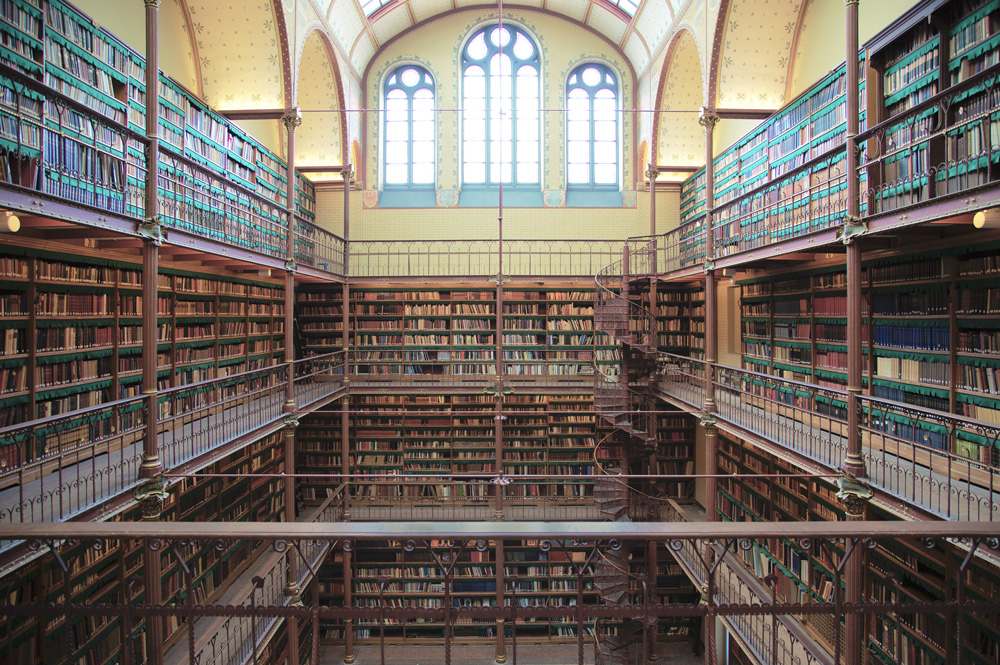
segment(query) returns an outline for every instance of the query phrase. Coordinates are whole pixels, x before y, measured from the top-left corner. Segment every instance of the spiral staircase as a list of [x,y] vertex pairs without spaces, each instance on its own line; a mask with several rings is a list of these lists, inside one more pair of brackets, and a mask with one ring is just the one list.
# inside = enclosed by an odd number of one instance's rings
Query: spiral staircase
[[[597,273],[594,315],[596,330],[607,334],[621,346],[622,372],[617,376],[602,372],[600,367],[595,371],[594,402],[597,414],[612,426],[624,452],[617,468],[610,463],[601,469],[602,474],[595,479],[594,496],[606,520],[629,520],[630,489],[624,480],[615,476],[628,470],[630,463],[655,451],[657,443],[655,408],[655,400],[629,386],[643,383],[657,368],[657,332],[655,315],[636,301],[640,288],[645,286],[645,281],[631,279],[629,273],[630,254],[627,249],[622,260],[613,263]],[[629,553],[627,547],[607,548],[594,563],[595,586],[605,604],[615,606],[625,606],[642,602],[629,569]],[[604,665],[628,665],[632,662],[649,626],[640,621],[601,622],[598,626],[599,660]],[[650,244],[630,253],[641,261],[655,251],[655,246]]]

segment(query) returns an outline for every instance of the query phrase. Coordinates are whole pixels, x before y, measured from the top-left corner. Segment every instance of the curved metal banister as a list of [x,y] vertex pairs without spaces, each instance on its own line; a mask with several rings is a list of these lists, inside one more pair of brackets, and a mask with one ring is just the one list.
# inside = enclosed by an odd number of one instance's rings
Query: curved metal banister
[[[656,347],[656,325],[654,313],[629,300],[626,293],[628,276],[624,270],[624,259],[611,263],[595,275],[595,302],[594,311],[595,327],[617,341],[634,346],[645,347],[648,351]],[[620,288],[615,291],[615,284]]]

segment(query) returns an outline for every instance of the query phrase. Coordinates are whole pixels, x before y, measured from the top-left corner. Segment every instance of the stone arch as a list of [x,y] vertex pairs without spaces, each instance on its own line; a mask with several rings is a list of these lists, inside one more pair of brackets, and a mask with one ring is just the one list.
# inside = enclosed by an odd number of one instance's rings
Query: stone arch
[[668,50],[661,75],[661,82],[656,109],[659,113],[654,121],[652,160],[658,165],[696,165],[703,163],[705,154],[704,131],[698,123],[698,110],[704,103],[702,64],[694,35],[688,30],[681,30],[675,36]]

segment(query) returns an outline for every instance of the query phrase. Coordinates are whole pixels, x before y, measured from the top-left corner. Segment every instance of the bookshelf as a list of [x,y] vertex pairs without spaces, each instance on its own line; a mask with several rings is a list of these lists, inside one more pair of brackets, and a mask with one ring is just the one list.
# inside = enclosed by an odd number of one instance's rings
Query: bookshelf
[[657,302],[655,307],[649,307],[650,291],[644,291],[641,296],[641,306],[654,312],[657,323],[657,347],[659,351],[699,358],[704,358],[704,335],[705,331],[704,310],[704,286],[680,286],[672,284],[660,284],[657,291]]
[[[0,177],[8,182],[120,214],[142,216],[141,197],[147,163],[140,137],[145,133],[146,96],[144,59],[69,5],[57,0],[8,0],[0,8],[0,65],[49,88],[44,96],[26,87],[20,80],[0,75],[0,148],[4,148]],[[156,104],[162,152],[158,157],[160,211],[166,225],[274,256],[284,256],[286,166],[278,157],[171,79],[160,74],[160,96]],[[295,173],[296,213],[308,220],[315,219],[315,189],[308,177]]]
[[[163,521],[279,521],[283,514],[283,494],[280,479],[254,478],[252,474],[278,474],[284,469],[282,437],[279,432],[246,446],[204,469],[209,474],[248,474],[241,477],[183,478],[170,485],[162,516]],[[135,657],[143,655],[145,647],[143,622],[135,618],[133,625],[126,625],[124,616],[98,615],[69,619],[55,615],[38,619],[13,619],[0,626],[0,661],[33,665],[65,659],[65,630],[72,631],[73,662],[100,663],[122,662],[125,648]],[[70,586],[75,602],[114,603],[143,603],[142,578],[143,557],[151,554],[140,542],[110,540],[95,548],[91,541],[67,542],[58,551],[67,565]],[[255,553],[251,542],[233,543],[219,549],[215,541],[177,543],[193,575],[195,602],[203,605],[219,601],[229,582],[235,580],[253,560]],[[50,552],[19,569],[16,578],[8,579],[10,597],[18,602],[60,603],[65,589],[63,572]],[[182,605],[186,602],[185,579],[174,556],[168,551],[161,551],[163,602]],[[183,624],[173,620],[167,621],[167,648],[183,638]],[[110,518],[116,521],[139,521],[138,506]]]
[[[919,255],[889,255],[864,262],[862,326],[864,388],[873,396],[997,423],[1000,416],[996,324],[997,277],[994,242],[979,246],[944,249]],[[842,268],[832,266],[789,275],[778,273],[741,281],[741,329],[743,368],[822,386],[846,388],[847,346],[846,276]],[[961,429],[952,438],[941,428],[925,422],[911,432],[915,442],[992,464],[999,454],[985,438]]]
[[[378,375],[495,375],[497,371],[497,308],[495,286],[464,284],[429,284],[421,288],[360,286],[351,292],[352,342],[356,352],[358,374]],[[617,346],[608,336],[593,329],[593,286],[573,283],[554,283],[539,287],[506,287],[501,315],[504,351],[500,360],[507,375],[525,376],[592,375],[595,364],[614,374],[620,360]],[[299,313],[313,312],[313,305],[300,303]],[[320,347],[310,334],[305,341],[307,346]],[[312,321],[303,319],[303,328]],[[329,320],[326,325],[339,325]]]
[[[0,298],[9,327],[5,325],[0,363],[0,377],[5,389],[0,401],[0,424],[5,426],[140,395],[142,302],[141,267],[132,257],[67,246],[67,253],[52,251],[51,246],[25,239],[5,246],[0,254]],[[158,319],[158,384],[162,389],[269,366],[280,360],[284,348],[283,285],[276,281],[253,281],[209,269],[195,275],[163,261],[159,278]]]

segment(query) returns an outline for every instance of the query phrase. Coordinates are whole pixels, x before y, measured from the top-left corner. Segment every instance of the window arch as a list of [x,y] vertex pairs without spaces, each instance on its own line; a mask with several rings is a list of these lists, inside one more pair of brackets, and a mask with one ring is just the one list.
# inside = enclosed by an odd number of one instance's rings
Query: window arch
[[535,185],[540,184],[540,83],[540,61],[538,45],[523,30],[511,25],[492,25],[480,29],[466,44],[462,54],[463,103],[463,183],[493,185],[497,183]]
[[573,70],[567,80],[567,185],[607,187],[618,185],[618,92],[617,78],[609,67],[595,63],[586,63]]
[[428,71],[419,65],[407,64],[395,69],[386,80],[384,103],[384,184],[389,185],[433,185],[435,176],[435,109],[434,82]]

